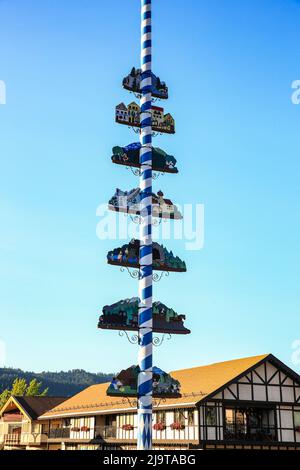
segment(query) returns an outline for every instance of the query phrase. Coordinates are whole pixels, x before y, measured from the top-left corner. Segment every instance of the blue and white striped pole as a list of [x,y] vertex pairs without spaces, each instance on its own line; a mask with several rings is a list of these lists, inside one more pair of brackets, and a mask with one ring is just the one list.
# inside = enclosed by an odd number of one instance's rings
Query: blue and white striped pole
[[141,205],[140,242],[139,315],[139,350],[138,361],[140,369],[138,380],[138,433],[137,450],[151,450],[152,446],[152,378],[153,374],[152,341],[152,328],[153,324],[152,313],[152,119],[151,114],[152,82],[151,69],[152,65],[151,54],[152,39],[151,28],[151,0],[141,0],[141,94],[140,105],[141,109],[140,158],[141,171],[140,180]]

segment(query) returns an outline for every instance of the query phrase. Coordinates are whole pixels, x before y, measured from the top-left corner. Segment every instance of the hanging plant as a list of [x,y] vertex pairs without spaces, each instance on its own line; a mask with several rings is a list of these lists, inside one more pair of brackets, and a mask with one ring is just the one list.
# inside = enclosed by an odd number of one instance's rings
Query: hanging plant
[[129,424],[124,424],[122,427],[123,430],[128,431],[132,431],[134,429],[133,425]]
[[165,424],[161,422],[158,422],[153,425],[153,429],[157,431],[164,431],[166,429],[166,425]]
[[170,427],[171,427],[172,430],[184,430],[185,428],[185,424],[179,422],[175,422],[173,423],[172,423]]
[[81,429],[81,431],[86,432],[90,431],[90,428],[87,426],[82,426]]

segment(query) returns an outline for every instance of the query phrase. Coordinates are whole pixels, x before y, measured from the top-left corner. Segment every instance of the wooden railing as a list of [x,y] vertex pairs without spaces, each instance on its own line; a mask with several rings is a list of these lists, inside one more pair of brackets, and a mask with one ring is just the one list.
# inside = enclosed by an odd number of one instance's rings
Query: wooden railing
[[229,424],[227,423],[224,430],[224,440],[259,441],[276,441],[277,437],[276,426],[251,426],[245,427],[237,423]]
[[6,434],[4,437],[4,444],[7,445],[19,445],[21,441],[21,435],[19,434]]
[[117,430],[116,426],[96,426],[94,432],[94,438],[96,439],[103,438],[101,439],[112,438],[116,438],[117,436]]
[[49,432],[48,438],[50,439],[65,438],[70,438],[70,428],[52,428],[54,429],[50,429]]

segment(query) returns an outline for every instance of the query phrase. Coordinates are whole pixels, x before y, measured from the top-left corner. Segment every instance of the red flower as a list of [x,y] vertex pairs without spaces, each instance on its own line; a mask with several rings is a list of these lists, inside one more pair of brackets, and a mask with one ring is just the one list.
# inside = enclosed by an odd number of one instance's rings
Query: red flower
[[179,422],[176,422],[172,423],[170,427],[171,427],[172,430],[181,430],[185,429],[185,424],[183,424]]
[[300,432],[300,426],[297,426],[295,429],[296,432]]
[[166,429],[166,425],[164,423],[158,422],[153,425],[153,429],[158,431],[162,431]]
[[86,426],[82,426],[81,429],[81,431],[88,432],[86,431],[90,431],[90,428]]
[[133,425],[129,424],[124,424],[122,427],[123,430],[128,431],[132,431],[134,429]]

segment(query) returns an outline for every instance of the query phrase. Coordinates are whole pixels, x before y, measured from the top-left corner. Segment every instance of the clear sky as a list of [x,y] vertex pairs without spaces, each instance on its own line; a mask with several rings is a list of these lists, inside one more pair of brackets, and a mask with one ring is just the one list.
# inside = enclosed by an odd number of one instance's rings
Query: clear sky
[[[169,85],[170,99],[164,106],[176,117],[177,135],[158,137],[154,143],[178,158],[179,175],[166,175],[153,184],[178,203],[203,203],[205,207],[205,244],[201,251],[184,251],[183,241],[170,241],[167,246],[188,262],[187,274],[174,274],[155,285],[155,297],[187,316],[186,324],[193,331],[190,336],[173,338],[155,351],[155,363],[166,370],[187,367],[244,356],[271,352],[300,372],[300,365],[291,364],[292,342],[300,338],[299,213],[299,145],[300,107],[291,103],[291,82],[300,78],[300,2],[293,0],[153,0],[153,69]],[[68,0],[0,0],[0,79],[6,82],[8,104],[0,106],[0,314],[0,338],[6,345],[6,365],[37,371],[82,368],[92,371],[116,371],[136,362],[137,349],[116,333],[97,330],[97,322],[102,306],[137,294],[137,282],[106,263],[106,251],[120,245],[118,241],[100,241],[96,235],[96,207],[111,197],[116,187],[130,189],[137,185],[136,177],[124,168],[110,163],[111,149],[114,145],[125,145],[137,139],[131,130],[114,123],[114,106],[122,101],[129,102],[133,97],[120,87],[122,79],[139,60],[139,0],[90,1]]]

